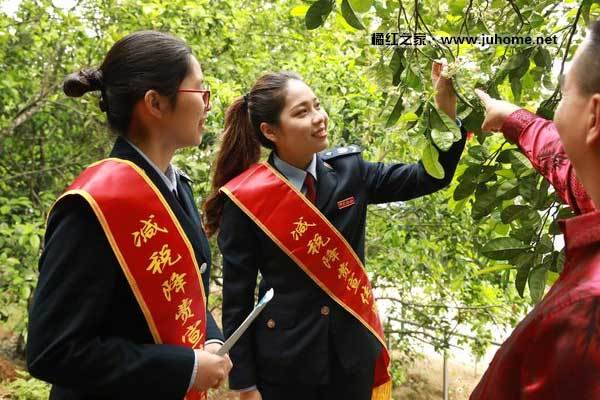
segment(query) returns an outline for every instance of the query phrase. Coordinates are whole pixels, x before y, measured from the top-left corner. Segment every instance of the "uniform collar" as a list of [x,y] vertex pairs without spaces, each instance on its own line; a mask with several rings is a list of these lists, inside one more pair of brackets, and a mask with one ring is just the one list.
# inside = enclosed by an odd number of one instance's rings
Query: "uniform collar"
[[316,154],[314,154],[310,163],[306,170],[300,169],[286,162],[279,158],[275,152],[273,152],[273,161],[274,165],[290,182],[295,187],[300,191],[302,187],[307,173],[310,173],[317,181],[316,163]]
[[561,229],[564,235],[565,240],[566,252],[573,252],[600,243],[600,211],[594,211],[564,220],[560,220],[559,223]]
[[129,140],[123,136],[123,138],[126,142],[143,157],[146,162],[154,169],[164,182],[167,186],[170,191],[177,193],[177,182],[174,165],[170,164],[165,172],[164,172],[151,161],[144,152]]

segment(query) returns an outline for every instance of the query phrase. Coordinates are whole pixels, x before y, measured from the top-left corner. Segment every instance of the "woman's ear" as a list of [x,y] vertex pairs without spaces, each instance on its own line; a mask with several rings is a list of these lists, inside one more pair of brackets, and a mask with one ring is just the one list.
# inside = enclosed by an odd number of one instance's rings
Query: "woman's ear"
[[157,91],[153,90],[148,90],[144,96],[144,108],[148,113],[156,118],[162,118],[166,109],[166,103],[164,97],[160,95]]
[[590,108],[591,106],[590,114],[588,118],[589,123],[588,123],[586,135],[586,144],[596,149],[600,149],[600,93],[595,93],[597,94],[592,95],[590,101]]
[[259,128],[262,133],[266,138],[275,143],[277,142],[278,136],[278,132],[269,124],[265,122],[262,122]]

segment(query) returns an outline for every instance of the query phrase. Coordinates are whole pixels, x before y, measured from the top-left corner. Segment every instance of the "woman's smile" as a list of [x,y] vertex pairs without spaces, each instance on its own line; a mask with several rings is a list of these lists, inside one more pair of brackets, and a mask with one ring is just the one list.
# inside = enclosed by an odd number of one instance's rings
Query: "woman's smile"
[[327,138],[328,135],[326,127],[321,127],[321,128],[312,134],[312,136],[317,138],[319,139],[323,139]]

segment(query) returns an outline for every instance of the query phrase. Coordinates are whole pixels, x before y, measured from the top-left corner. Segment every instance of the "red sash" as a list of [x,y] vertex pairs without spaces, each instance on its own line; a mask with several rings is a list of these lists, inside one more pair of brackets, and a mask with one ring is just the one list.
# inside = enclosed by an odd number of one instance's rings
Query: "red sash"
[[[88,202],[96,215],[142,311],[155,342],[179,345],[200,349],[204,347],[206,327],[206,300],[202,281],[194,251],[185,233],[163,196],[143,170],[129,161],[113,158],[109,158],[93,164],[83,171],[57,202],[68,195],[80,195]],[[187,392],[186,400],[206,399],[206,392]]]
[[376,364],[374,385],[372,395],[372,400],[390,400],[392,387],[389,369],[390,359],[370,282],[361,261],[352,248],[342,235],[313,204],[273,168],[267,163],[259,163],[252,166],[220,189],[224,193],[235,203],[317,284],[334,300],[360,321],[382,344],[383,350]]

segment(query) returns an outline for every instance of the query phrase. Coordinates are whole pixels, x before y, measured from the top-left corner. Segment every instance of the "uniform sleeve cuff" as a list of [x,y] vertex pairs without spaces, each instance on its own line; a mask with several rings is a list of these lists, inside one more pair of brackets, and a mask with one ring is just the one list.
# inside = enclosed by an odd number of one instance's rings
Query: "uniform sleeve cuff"
[[210,339],[205,342],[205,346],[209,344],[216,343],[220,344],[221,345],[225,344],[224,343],[222,340],[218,339]]
[[504,121],[502,125],[501,130],[505,136],[508,140],[514,143],[518,142],[519,137],[525,128],[530,125],[531,122],[540,117],[524,109],[520,109],[510,114]]
[[189,392],[191,390],[194,383],[195,382],[198,368],[198,360],[195,350],[194,353],[194,365],[190,381],[187,391]]
[[240,393],[247,392],[255,390],[257,390],[257,386],[255,385],[254,385],[247,388],[234,390],[233,391]]

